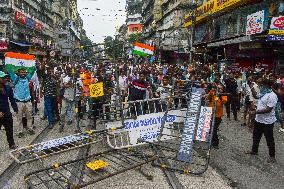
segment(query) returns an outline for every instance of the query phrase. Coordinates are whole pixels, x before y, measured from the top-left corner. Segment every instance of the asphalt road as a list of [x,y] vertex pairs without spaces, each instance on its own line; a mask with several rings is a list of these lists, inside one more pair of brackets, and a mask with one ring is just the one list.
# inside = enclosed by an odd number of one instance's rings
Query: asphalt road
[[[240,184],[239,186],[246,186],[246,182],[252,182],[247,177],[243,175],[238,179],[234,178],[239,174],[240,170],[245,171],[251,169],[245,164],[240,163],[236,154],[235,145],[234,141],[227,145],[223,145],[223,143],[232,142],[226,139],[221,142],[221,149],[217,151],[213,151],[213,155],[212,164],[216,169],[209,167],[208,171],[203,176],[188,176],[180,174],[176,174],[176,176],[182,185],[186,188],[202,189],[206,188],[219,189],[226,189],[231,188],[230,184],[234,181]],[[155,168],[148,164],[142,167],[143,169],[154,177],[153,181],[148,180],[136,170],[131,170],[95,184],[96,187],[102,189],[149,189],[153,188],[164,189],[170,188],[170,187],[163,173],[159,168]],[[25,189],[26,187],[24,180],[24,175],[32,171],[51,166],[55,163],[59,163],[69,161],[77,158],[80,150],[74,150],[43,159],[43,162],[37,161],[19,166],[20,167],[10,178],[3,187],[3,189]],[[13,161],[8,154],[9,151],[6,143],[4,131],[0,131],[0,137],[5,140],[0,140],[0,161],[2,162],[0,170],[0,175]],[[74,125],[65,127],[64,133],[59,133],[59,125],[57,125],[42,139],[45,141],[56,138],[69,135],[74,133],[75,127]],[[102,143],[92,145],[89,153],[92,154],[109,149],[106,143],[102,141]],[[16,137],[16,141],[19,146],[24,146],[29,144],[37,135],[28,136],[20,139]],[[47,122],[41,120],[37,116],[36,121],[37,128],[36,133],[37,134],[47,125]],[[247,132],[242,128],[238,129],[235,131],[230,128],[223,124],[222,133],[225,132]],[[263,171],[258,175],[260,179],[266,177],[270,172]],[[19,132],[20,129],[15,125],[15,133]],[[85,120],[80,125],[84,125],[88,124]],[[240,157],[247,161],[249,158]],[[281,186],[280,182],[274,186]],[[225,131],[225,128],[232,130]],[[250,184],[247,188],[252,188]],[[89,186],[88,188],[92,188],[95,186]],[[231,133],[233,137],[236,134]],[[235,164],[231,164],[231,162],[236,162]],[[275,173],[276,169],[272,172]],[[233,174],[234,171],[237,174]],[[274,179],[276,184],[276,179]]]
[[226,118],[224,118],[220,128],[220,134],[221,138],[220,147],[218,150],[213,150],[211,158],[211,166],[215,168],[219,173],[229,180],[229,184],[234,188],[249,189],[284,189],[284,133],[279,133],[279,124],[275,125],[274,129],[276,148],[276,155],[277,163],[273,164],[267,163],[268,155],[268,150],[264,135],[260,145],[258,156],[251,156],[244,153],[246,151],[251,149],[252,141],[252,132],[246,127],[241,126],[241,122],[231,121]]

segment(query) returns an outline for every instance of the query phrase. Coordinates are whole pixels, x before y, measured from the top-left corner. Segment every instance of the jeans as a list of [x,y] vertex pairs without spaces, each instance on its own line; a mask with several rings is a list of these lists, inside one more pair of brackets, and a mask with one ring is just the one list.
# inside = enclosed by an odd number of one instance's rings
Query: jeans
[[271,124],[267,125],[262,123],[256,122],[255,123],[255,124],[253,132],[253,141],[252,152],[257,154],[258,152],[259,144],[261,140],[263,133],[266,139],[267,145],[269,149],[269,153],[270,157],[275,157],[275,145],[273,131],[274,124]]
[[49,125],[54,124],[55,120],[55,99],[57,98],[50,96],[45,96],[44,99],[44,114],[47,116]]
[[64,99],[66,107],[66,111],[67,121],[72,121],[73,119],[73,114],[75,102],[73,101],[67,100],[69,99]]
[[11,117],[2,117],[4,118],[0,118],[0,126],[4,126],[6,133],[7,140],[10,148],[11,147],[14,145],[15,145],[13,134],[13,118]]

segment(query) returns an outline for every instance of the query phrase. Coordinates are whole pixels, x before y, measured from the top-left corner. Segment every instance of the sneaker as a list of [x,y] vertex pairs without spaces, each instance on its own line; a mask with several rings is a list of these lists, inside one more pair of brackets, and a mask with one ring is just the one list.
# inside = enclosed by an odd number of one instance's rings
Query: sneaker
[[28,129],[27,132],[29,135],[34,135],[35,133],[36,132],[32,129]]
[[284,128],[280,128],[279,131],[280,132],[284,132]]
[[267,163],[276,163],[276,161],[275,157],[269,157],[267,161]]
[[18,138],[22,138],[26,135],[22,132],[18,133]]
[[242,123],[241,126],[246,126],[246,123]]

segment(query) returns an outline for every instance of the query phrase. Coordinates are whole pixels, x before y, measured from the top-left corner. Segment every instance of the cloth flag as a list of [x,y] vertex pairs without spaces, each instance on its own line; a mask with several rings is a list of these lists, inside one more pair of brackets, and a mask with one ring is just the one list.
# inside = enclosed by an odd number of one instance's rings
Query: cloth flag
[[7,70],[7,71],[11,71],[15,72],[19,69],[24,68],[30,73],[34,73],[36,70],[36,65],[35,67],[36,60],[35,56],[27,54],[23,54],[11,52],[7,52],[5,55],[5,66]]
[[144,44],[136,42],[132,45],[134,45],[134,48],[132,54],[134,54],[144,57],[148,55],[153,55],[154,53],[154,47]]

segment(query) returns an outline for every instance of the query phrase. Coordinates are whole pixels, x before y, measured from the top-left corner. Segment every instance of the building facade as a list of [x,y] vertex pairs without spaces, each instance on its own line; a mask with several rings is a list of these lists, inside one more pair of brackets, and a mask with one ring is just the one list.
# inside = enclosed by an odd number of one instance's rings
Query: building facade
[[[77,9],[77,0],[19,0],[0,0],[0,37],[2,42],[0,44],[1,48],[0,49],[1,56],[3,59],[3,55],[7,50],[12,51],[33,54],[39,57],[37,58],[49,57],[51,51],[55,51],[58,56],[71,56],[72,49],[80,44],[80,32],[82,28],[82,20],[79,16]],[[3,40],[7,45],[5,48]]]
[[204,3],[196,9],[194,16],[187,16],[185,22],[185,26],[192,30],[193,28],[193,49],[196,54],[202,54],[203,57],[195,56],[205,62],[226,62],[235,68],[244,67],[252,67],[257,64],[261,64],[263,68],[270,69],[277,69],[283,67],[283,56],[284,24],[281,24],[284,19],[283,15],[284,11],[284,5],[283,1],[274,0],[270,1],[254,0],[250,1],[242,0],[231,0],[225,1],[211,0]]

